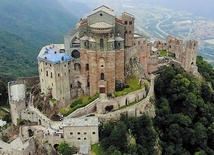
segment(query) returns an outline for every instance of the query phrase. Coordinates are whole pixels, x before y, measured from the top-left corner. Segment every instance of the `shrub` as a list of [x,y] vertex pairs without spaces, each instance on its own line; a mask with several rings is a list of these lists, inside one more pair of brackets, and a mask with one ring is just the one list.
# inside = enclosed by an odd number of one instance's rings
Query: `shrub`
[[4,142],[8,142],[9,141],[9,137],[7,135],[3,135],[2,138],[2,139]]

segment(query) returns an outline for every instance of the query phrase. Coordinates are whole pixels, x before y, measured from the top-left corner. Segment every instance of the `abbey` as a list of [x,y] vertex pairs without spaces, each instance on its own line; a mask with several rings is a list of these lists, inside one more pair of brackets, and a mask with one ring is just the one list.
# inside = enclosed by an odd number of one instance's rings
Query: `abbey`
[[76,29],[69,32],[64,38],[64,44],[53,44],[43,47],[38,56],[39,73],[41,85],[41,91],[47,94],[51,93],[54,99],[62,101],[63,106],[67,105],[71,99],[83,94],[92,96],[98,93],[105,98],[106,93],[113,93],[117,86],[123,86],[130,59],[134,57],[138,59],[140,65],[146,75],[159,70],[167,60],[163,60],[163,56],[161,59],[160,51],[165,50],[173,55],[174,60],[182,66],[185,70],[193,72],[197,70],[196,64],[197,46],[197,41],[189,41],[185,50],[184,49],[184,41],[170,36],[168,37],[166,42],[159,41],[155,41],[153,46],[147,38],[141,35],[134,33],[134,16],[128,13],[124,12],[120,17],[116,17],[113,10],[105,6],[101,6],[93,11],[86,19],[81,19],[76,25]]
[[[75,146],[76,148],[88,146],[99,142],[98,128],[99,122],[115,119],[119,119],[122,113],[128,116],[140,116],[146,114],[155,118],[155,110],[151,102],[154,96],[154,82],[155,78],[154,74],[160,72],[165,66],[174,65],[183,67],[187,71],[197,75],[196,57],[198,45],[197,41],[189,41],[186,43],[181,39],[170,36],[166,37],[166,41],[157,40],[152,43],[144,36],[134,33],[134,29],[135,19],[133,15],[125,12],[119,17],[115,16],[114,11],[106,6],[101,6],[88,15],[86,19],[81,19],[76,25],[76,29],[69,32],[64,36],[64,44],[51,44],[42,48],[38,56],[38,63],[39,77],[25,78],[20,78],[16,81],[8,82],[8,89],[10,108],[12,121],[15,126],[19,125],[21,120],[26,120],[28,124],[20,126],[19,131],[19,136],[10,144],[5,145],[2,150],[11,154],[35,154],[37,147],[35,141],[42,146],[56,146],[62,142],[66,142],[71,146]],[[84,95],[93,96],[99,92],[99,98],[82,108],[77,109],[67,116],[63,117],[58,121],[51,120],[39,110],[38,106],[34,103],[42,104],[42,100],[49,102],[48,109],[55,106],[58,108],[64,107],[71,103],[71,99]],[[145,85],[137,90],[120,96],[113,96],[115,91],[124,87],[127,77],[134,74],[139,80],[139,86],[144,82]],[[52,104],[50,99],[55,99],[57,103]],[[38,84],[39,82],[41,86],[41,92]],[[35,98],[39,96],[41,99]]]

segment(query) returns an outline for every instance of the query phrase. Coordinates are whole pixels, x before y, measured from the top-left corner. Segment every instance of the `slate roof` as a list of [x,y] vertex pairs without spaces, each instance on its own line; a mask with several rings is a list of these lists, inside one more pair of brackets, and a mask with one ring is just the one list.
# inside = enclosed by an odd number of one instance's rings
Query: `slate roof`
[[71,56],[64,53],[59,53],[54,50],[47,47],[46,48],[44,54],[39,55],[38,58],[43,59],[52,63],[57,63],[63,61],[71,60],[72,58]]

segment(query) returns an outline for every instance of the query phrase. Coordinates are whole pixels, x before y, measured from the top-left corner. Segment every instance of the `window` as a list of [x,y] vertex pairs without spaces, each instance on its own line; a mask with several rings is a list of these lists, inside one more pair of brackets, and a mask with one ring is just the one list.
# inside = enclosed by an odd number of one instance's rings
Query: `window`
[[94,132],[92,132],[92,134],[97,134]]
[[80,58],[80,52],[78,50],[74,50],[73,52],[72,50],[72,57],[76,58]]
[[100,39],[100,49],[103,49],[104,47],[104,43],[103,39]]
[[100,80],[104,80],[104,73],[101,73],[100,76]]
[[46,71],[46,75],[48,78],[48,71]]
[[81,138],[78,138],[78,140],[81,140]]
[[132,21],[129,21],[129,25],[132,25]]
[[79,63],[75,63],[74,66],[74,70],[76,71],[80,71],[81,69],[81,65]]
[[51,78],[53,78],[52,71],[51,73]]
[[73,135],[73,132],[70,132],[70,135]]
[[86,138],[83,139],[86,140]]
[[100,93],[105,93],[105,87],[100,87]]
[[86,133],[88,132],[84,132],[84,135],[88,134]]
[[60,77],[60,74],[58,72],[58,77]]
[[127,21],[124,22],[126,26],[128,23]]
[[86,71],[89,70],[89,64],[86,64]]
[[80,135],[80,132],[76,133],[79,135]]

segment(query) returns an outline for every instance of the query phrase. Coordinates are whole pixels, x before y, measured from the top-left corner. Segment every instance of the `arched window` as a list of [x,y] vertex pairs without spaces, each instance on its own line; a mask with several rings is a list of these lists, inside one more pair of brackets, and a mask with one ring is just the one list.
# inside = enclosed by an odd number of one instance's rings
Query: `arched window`
[[79,63],[75,63],[74,66],[74,70],[77,71],[81,71],[81,65]]
[[104,43],[103,39],[100,39],[100,49],[103,49],[104,47]]
[[104,73],[101,73],[100,76],[100,80],[104,80]]

